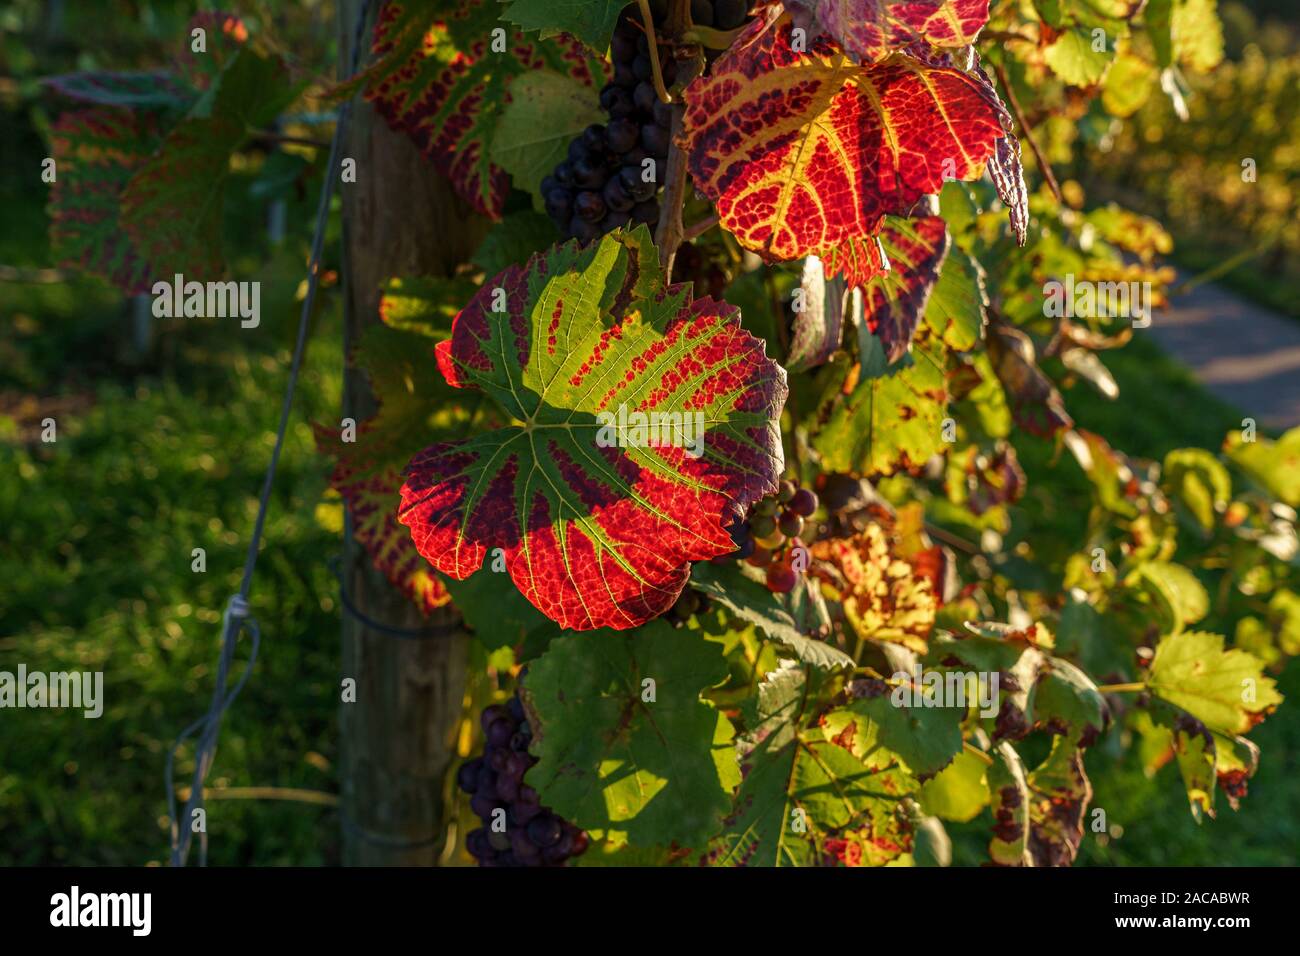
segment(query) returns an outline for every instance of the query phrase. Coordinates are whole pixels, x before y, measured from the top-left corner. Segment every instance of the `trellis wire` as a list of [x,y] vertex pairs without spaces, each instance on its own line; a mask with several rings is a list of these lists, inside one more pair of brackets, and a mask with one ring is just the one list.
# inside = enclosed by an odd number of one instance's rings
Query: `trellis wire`
[[[222,619],[222,644],[214,689],[208,710],[180,733],[167,756],[165,785],[171,828],[171,865],[179,867],[186,865],[193,833],[194,811],[203,809],[203,786],[215,756],[222,718],[247,681],[256,658],[260,642],[260,630],[249,612],[249,597],[273,485],[302,362],[317,288],[329,206],[335,183],[339,152],[350,114],[350,100],[341,104],[320,196],[308,272],[308,284],[300,316],[289,378],[285,388],[274,448],[264,477],[254,529],[249,544],[239,591],[230,598]],[[174,777],[175,755],[183,743],[200,730],[190,795],[185,805],[183,818],[177,816]],[[253,635],[249,658],[235,686],[227,693],[226,686],[239,635],[246,627]],[[349,75],[355,75],[359,64],[363,33],[370,0],[361,0],[354,29]],[[207,864],[206,826],[200,836],[200,867]]]

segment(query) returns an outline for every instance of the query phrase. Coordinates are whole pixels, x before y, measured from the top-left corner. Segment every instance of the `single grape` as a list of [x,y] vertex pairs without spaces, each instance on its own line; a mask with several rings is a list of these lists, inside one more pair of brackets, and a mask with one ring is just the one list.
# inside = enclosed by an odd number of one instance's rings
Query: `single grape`
[[470,807],[473,813],[485,822],[489,820],[493,811],[497,805],[496,800],[485,796],[480,793],[471,797],[470,803]]
[[671,104],[665,103],[657,99],[652,110],[654,121],[657,125],[668,130],[671,126],[673,112]]
[[575,215],[569,224],[569,233],[571,237],[578,240],[584,244],[593,241],[601,236],[599,225]]
[[635,121],[629,118],[613,119],[604,133],[607,138],[609,147],[615,154],[623,154],[634,148],[637,144],[639,139],[639,129]]
[[586,157],[573,163],[573,180],[576,187],[585,190],[598,190],[603,187],[609,176],[609,171],[603,164],[591,157]]
[[648,52],[640,52],[634,60],[632,65],[634,74],[640,81],[650,81],[654,72]]
[[651,199],[657,191],[657,184],[653,182],[646,182],[641,167],[623,166],[618,175],[618,181],[635,202],[641,203]]
[[488,746],[486,753],[486,761],[488,765],[494,772],[499,774],[504,770],[506,760],[510,754],[510,750],[505,747],[495,746]]
[[499,799],[508,803],[512,801],[516,798],[520,784],[519,780],[510,776],[504,775],[498,778],[497,787],[497,792]]
[[554,178],[559,185],[565,187],[573,186],[572,171],[572,165],[566,160],[557,165],[553,173]]
[[559,842],[563,834],[563,826],[561,821],[552,814],[546,813],[536,817],[527,824],[526,831],[529,839],[542,848],[554,846]]
[[525,720],[526,715],[522,701],[517,695],[511,697],[506,704],[507,709],[512,719],[518,722]]
[[578,194],[574,203],[575,214],[582,219],[589,222],[595,222],[603,218],[607,210],[604,201],[599,193],[592,191],[585,191]]
[[758,545],[757,542],[750,542],[754,544],[754,549],[752,553],[746,560],[751,566],[758,567],[765,567],[771,564],[775,557],[772,550]]
[[656,158],[666,158],[669,150],[670,140],[670,134],[665,128],[653,123],[642,125],[641,134],[642,142],[649,153]]
[[713,3],[708,0],[691,0],[691,20],[694,25],[712,27],[715,22],[715,15]]
[[741,545],[736,553],[732,557],[738,560],[743,560],[751,556],[756,553],[757,545],[753,538],[749,538]]
[[780,531],[784,534],[790,537],[795,537],[801,534],[804,528],[804,519],[798,514],[791,512],[787,512],[780,517],[778,524]]
[[779,506],[774,498],[768,497],[762,499],[754,505],[753,512],[758,515],[769,516],[775,516],[779,510]]
[[501,719],[510,720],[509,710],[503,705],[497,704],[493,704],[485,708],[481,715],[480,720],[482,728],[486,732],[495,721]]
[[631,64],[628,60],[616,60],[614,64],[613,81],[616,85],[627,88],[635,87],[638,83],[638,79]]
[[777,524],[776,519],[769,515],[758,514],[751,518],[750,523],[751,532],[755,538],[761,538],[768,537],[776,530]]
[[608,91],[608,95],[602,94],[601,104],[606,113],[613,119],[623,118],[632,115],[636,110],[635,104],[629,91],[622,87],[611,85],[604,88]]
[[755,534],[755,542],[760,546],[769,549],[774,550],[778,549],[785,544],[786,538],[783,532],[778,528],[773,531],[770,535],[762,536]]
[[457,774],[457,782],[460,789],[467,794],[473,794],[477,788],[479,774],[484,762],[482,757],[477,757],[461,765]]
[[602,192],[602,196],[608,208],[615,212],[629,212],[635,204],[633,197],[628,194],[619,177],[614,177],[607,182]]
[[818,497],[815,492],[805,488],[799,488],[789,503],[790,510],[804,517],[811,517],[816,511],[819,505]]
[[769,589],[776,593],[787,593],[793,590],[797,582],[797,574],[786,564],[774,564],[768,567],[766,575],[766,582]]
[[788,480],[782,480],[778,485],[777,500],[782,504],[787,504],[792,500],[795,495],[797,490],[795,484]]
[[486,739],[489,747],[505,747],[515,730],[514,721],[510,719],[506,711],[506,716],[493,721],[486,731]]
[[642,82],[635,89],[632,95],[635,108],[645,114],[653,114],[654,104],[660,101],[652,83]]

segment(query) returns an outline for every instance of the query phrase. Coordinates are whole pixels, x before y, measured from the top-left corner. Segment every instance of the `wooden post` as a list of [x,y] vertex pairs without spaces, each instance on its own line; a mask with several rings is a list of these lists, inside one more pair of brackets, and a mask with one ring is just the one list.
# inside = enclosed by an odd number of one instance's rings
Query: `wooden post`
[[[421,640],[403,640],[368,628],[344,612],[342,642],[342,675],[356,680],[356,703],[341,703],[340,786],[345,865],[435,865],[441,852],[445,821],[445,783],[454,758],[453,744],[464,695],[468,638],[463,632]],[[445,275],[469,257],[485,229],[405,135],[393,132],[359,96],[355,101],[343,156],[356,160],[356,182],[340,184],[343,203],[343,278],[345,309],[345,344],[352,345],[366,327],[377,322],[380,283],[392,276]],[[418,628],[423,621],[418,611],[376,571],[353,537],[348,526],[342,577],[356,608],[373,620],[398,627]],[[375,401],[364,373],[348,368],[344,384],[343,414],[360,422],[374,412]],[[348,64],[359,0],[339,0],[340,63]],[[369,41],[379,2],[371,3],[364,43]],[[455,622],[450,610],[430,623]]]

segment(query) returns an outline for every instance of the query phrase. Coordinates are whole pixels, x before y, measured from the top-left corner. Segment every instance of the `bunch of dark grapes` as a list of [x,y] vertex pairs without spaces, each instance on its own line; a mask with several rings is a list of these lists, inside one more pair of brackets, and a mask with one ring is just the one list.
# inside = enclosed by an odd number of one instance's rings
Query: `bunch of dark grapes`
[[[670,140],[672,108],[658,98],[653,81],[650,47],[647,36],[630,6],[621,15],[610,43],[614,79],[601,90],[599,103],[610,119],[606,125],[592,125],[570,143],[567,156],[541,184],[547,212],[564,235],[587,243],[623,225],[644,223],[653,229],[659,219],[659,205],[655,197],[664,179]],[[676,67],[666,46],[658,47],[665,86],[672,85]]]
[[[504,706],[494,704],[484,709],[480,718],[486,739],[484,755],[465,762],[460,768],[457,777],[459,788],[471,796],[470,807],[485,825],[467,834],[466,847],[481,866],[557,866],[586,850],[588,839],[585,833],[541,805],[536,790],[523,782],[525,772],[537,761],[527,751],[532,734],[521,702],[517,695]],[[497,820],[504,821],[504,829],[493,828]]]
[[798,575],[792,566],[794,550],[804,546],[800,536],[804,534],[807,521],[817,511],[819,504],[817,495],[809,489],[800,487],[790,480],[781,480],[776,494],[766,497],[754,505],[748,517],[733,523],[728,529],[738,550],[725,558],[745,560],[753,566],[766,569],[766,584],[775,593],[788,593],[796,586]]

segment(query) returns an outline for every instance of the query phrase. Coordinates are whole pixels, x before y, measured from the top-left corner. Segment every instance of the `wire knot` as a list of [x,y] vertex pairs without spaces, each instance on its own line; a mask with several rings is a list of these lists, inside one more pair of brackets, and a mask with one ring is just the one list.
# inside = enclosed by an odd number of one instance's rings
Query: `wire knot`
[[226,613],[228,617],[240,620],[247,619],[250,613],[250,607],[248,602],[239,594],[235,594],[230,597],[227,607]]

